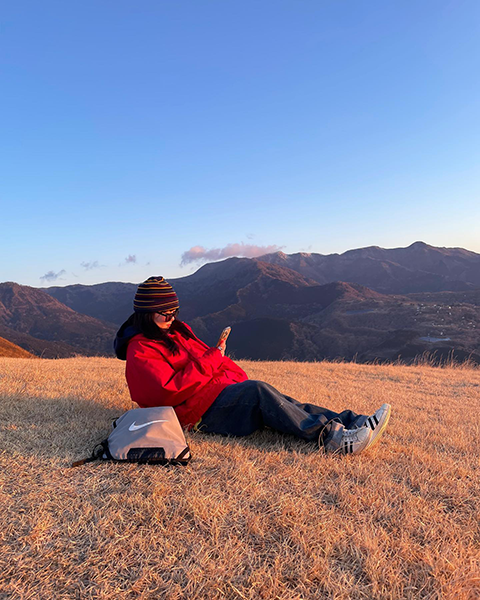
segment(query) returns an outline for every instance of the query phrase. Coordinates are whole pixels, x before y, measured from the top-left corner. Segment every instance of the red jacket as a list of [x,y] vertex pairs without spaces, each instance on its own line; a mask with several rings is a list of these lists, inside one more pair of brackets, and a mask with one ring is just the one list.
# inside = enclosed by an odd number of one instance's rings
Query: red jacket
[[126,377],[132,400],[141,407],[158,406],[173,406],[182,426],[191,428],[201,417],[213,403],[222,390],[229,385],[247,380],[247,374],[230,359],[223,356],[217,348],[210,348],[195,336],[190,340],[176,330],[170,334],[179,349],[179,354],[172,354],[162,342],[149,339],[139,333],[130,339],[126,354],[127,361],[126,370]]

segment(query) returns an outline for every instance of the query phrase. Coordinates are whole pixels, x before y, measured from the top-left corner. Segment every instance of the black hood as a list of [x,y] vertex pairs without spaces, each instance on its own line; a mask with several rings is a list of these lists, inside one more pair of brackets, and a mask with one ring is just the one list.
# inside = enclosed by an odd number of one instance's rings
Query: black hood
[[126,360],[126,357],[128,344],[131,338],[140,333],[138,329],[133,326],[133,322],[134,314],[132,314],[121,326],[116,335],[114,342],[114,350],[117,357],[122,360]]

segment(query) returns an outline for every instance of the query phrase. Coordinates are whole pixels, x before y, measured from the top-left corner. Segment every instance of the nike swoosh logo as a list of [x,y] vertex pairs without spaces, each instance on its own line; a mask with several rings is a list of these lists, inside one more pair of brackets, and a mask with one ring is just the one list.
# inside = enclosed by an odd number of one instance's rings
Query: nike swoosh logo
[[155,420],[140,425],[136,425],[135,422],[130,425],[129,427],[129,431],[135,431],[151,424],[158,422],[167,422],[167,420]]

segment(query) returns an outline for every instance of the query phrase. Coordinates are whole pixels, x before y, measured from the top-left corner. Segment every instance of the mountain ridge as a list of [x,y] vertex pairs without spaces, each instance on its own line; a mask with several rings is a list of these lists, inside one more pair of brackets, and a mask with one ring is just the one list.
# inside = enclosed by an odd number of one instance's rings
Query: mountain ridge
[[258,260],[287,267],[320,283],[328,283],[332,281],[343,281],[359,283],[381,293],[402,294],[420,292],[457,291],[480,288],[480,254],[460,248],[438,248],[422,242],[415,242],[406,248],[386,249],[376,246],[349,250],[341,254],[296,253],[288,255],[282,252],[268,254],[258,257]]
[[[480,343],[476,328],[480,326],[480,288],[473,283],[480,270],[480,255],[461,249],[439,249],[422,242],[416,242],[393,256],[391,251],[374,246],[348,251],[342,255],[320,255],[313,253],[286,254],[281,252],[254,258],[233,257],[204,265],[191,275],[169,280],[179,296],[181,309],[180,318],[188,322],[206,343],[214,345],[221,329],[228,325],[232,326],[228,350],[238,358],[251,358],[257,360],[312,360],[339,358],[363,360],[395,360],[402,356],[412,360],[419,354],[430,351],[444,357],[449,353],[460,359],[471,356],[480,361]],[[111,342],[117,328],[132,312],[136,283],[112,282],[87,286],[78,284],[32,291],[23,299],[18,296],[27,289],[13,282],[0,285],[0,335],[32,352],[51,357],[57,348],[59,355],[111,353]],[[359,281],[327,280],[333,269],[334,274],[353,275]],[[50,328],[39,326],[50,319]],[[421,271],[419,265],[437,272]],[[56,334],[52,329],[54,321],[57,327]]]

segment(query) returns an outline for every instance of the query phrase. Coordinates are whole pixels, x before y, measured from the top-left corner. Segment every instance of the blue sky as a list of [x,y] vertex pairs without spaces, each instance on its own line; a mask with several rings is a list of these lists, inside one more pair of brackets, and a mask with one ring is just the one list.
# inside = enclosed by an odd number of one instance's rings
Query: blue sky
[[173,278],[190,274],[205,261],[233,254],[250,256],[271,250],[331,253],[369,245],[398,248],[420,240],[436,246],[461,246],[480,253],[480,119],[480,3],[476,0],[330,0],[184,0],[126,1],[122,0],[18,1],[3,4],[0,25],[0,151],[1,253],[0,279],[39,287],[108,281],[140,281],[153,274]]

